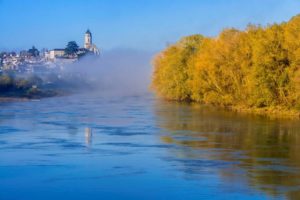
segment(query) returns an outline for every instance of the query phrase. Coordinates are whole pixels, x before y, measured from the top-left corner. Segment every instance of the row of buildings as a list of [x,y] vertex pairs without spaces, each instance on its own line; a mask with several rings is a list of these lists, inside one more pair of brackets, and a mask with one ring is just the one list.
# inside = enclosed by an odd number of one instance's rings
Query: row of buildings
[[0,72],[7,71],[13,71],[22,73],[27,72],[32,72],[40,70],[44,70],[56,68],[62,68],[66,65],[77,61],[80,56],[88,54],[97,56],[100,55],[100,52],[96,45],[92,41],[92,33],[88,29],[84,36],[84,43],[83,47],[79,47],[76,51],[77,52],[71,55],[71,56],[66,54],[66,50],[63,48],[56,48],[49,51],[47,49],[43,49],[39,51],[34,47],[27,51],[20,51],[19,53],[13,52],[8,53],[4,52],[0,53]]

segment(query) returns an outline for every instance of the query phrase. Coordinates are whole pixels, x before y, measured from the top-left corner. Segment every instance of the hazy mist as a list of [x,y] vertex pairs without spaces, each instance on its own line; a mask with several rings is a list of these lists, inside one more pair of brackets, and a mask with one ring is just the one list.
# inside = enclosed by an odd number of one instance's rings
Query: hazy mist
[[82,74],[83,78],[91,82],[93,90],[91,92],[111,93],[112,94],[129,95],[141,94],[147,92],[149,87],[151,76],[151,60],[154,54],[154,52],[139,51],[130,49],[115,49],[113,50],[101,52],[100,57],[88,56],[81,59],[77,62],[71,65],[67,66],[66,71],[78,73]]

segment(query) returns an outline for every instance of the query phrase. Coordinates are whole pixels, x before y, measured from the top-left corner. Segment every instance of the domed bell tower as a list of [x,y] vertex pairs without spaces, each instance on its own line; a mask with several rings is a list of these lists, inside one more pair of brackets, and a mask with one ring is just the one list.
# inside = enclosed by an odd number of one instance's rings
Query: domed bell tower
[[89,29],[88,29],[85,34],[85,37],[84,48],[89,49],[91,49],[92,45],[92,35]]

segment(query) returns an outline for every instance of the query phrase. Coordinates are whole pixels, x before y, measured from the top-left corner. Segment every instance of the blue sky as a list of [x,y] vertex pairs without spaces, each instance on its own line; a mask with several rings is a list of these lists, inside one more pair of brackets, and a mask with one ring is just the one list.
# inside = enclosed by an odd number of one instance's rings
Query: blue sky
[[90,28],[94,37],[94,43],[99,47],[107,50],[117,48],[129,48],[154,51],[162,48],[168,43],[173,42],[186,35],[200,33],[209,36],[214,36],[224,28],[229,27],[244,28],[248,23],[265,24],[289,20],[293,16],[300,13],[300,0],[0,0],[0,17],[1,21],[0,36],[0,49],[5,50],[12,50],[27,49],[33,45],[39,48],[45,47],[50,49],[55,48],[64,47],[68,41],[75,40],[81,47],[83,44],[83,35],[87,28]]

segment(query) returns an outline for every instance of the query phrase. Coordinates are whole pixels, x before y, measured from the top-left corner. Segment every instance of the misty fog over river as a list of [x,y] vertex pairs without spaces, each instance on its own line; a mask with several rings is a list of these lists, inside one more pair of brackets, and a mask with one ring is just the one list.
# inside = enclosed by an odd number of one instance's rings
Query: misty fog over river
[[114,50],[103,54],[99,60],[85,59],[69,67],[69,70],[82,73],[93,81],[95,90],[67,96],[47,98],[33,101],[0,103],[0,199],[10,200],[15,199],[29,200],[42,199],[195,199],[300,199],[300,158],[298,154],[300,146],[300,125],[298,121],[284,120],[274,120],[259,116],[238,114],[216,108],[197,105],[162,101],[149,92],[151,72],[150,60],[153,54],[145,52],[138,52],[127,50]]
[[89,95],[85,94],[51,98],[35,101],[8,103],[0,103],[0,199],[109,199],[196,199],[209,197],[215,199],[259,199],[281,198],[300,199],[300,160],[298,155],[300,143],[299,133],[300,127],[298,121],[273,120],[257,116],[243,115],[208,107],[166,102],[157,99],[150,93],[135,95],[103,95],[99,94]]

